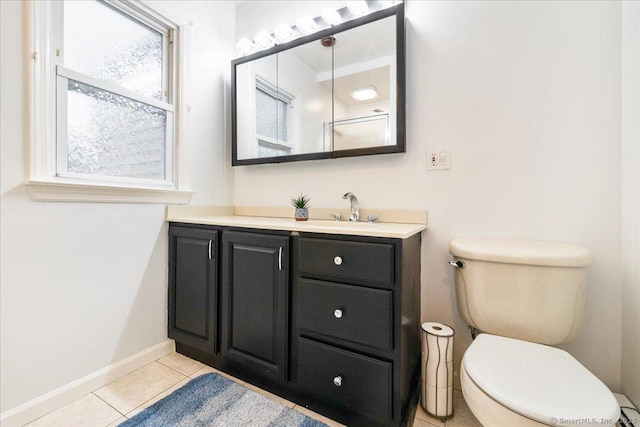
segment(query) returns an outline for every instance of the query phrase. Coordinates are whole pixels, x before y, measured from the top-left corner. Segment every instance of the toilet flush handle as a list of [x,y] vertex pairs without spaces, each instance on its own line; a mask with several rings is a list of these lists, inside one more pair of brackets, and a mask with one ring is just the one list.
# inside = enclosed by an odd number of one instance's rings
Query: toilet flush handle
[[449,264],[457,268],[463,268],[465,267],[465,263],[463,261],[457,260],[452,260],[448,262],[450,263]]

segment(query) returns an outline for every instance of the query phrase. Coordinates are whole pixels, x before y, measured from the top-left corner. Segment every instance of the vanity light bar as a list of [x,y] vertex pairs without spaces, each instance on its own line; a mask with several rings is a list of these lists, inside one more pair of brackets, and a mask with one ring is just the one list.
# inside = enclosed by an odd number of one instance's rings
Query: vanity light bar
[[363,0],[359,1],[348,1],[347,6],[339,9],[322,8],[320,17],[314,19],[309,16],[304,16],[296,20],[296,24],[293,28],[285,23],[280,24],[271,35],[266,31],[260,31],[256,36],[252,42],[246,38],[242,38],[236,45],[238,51],[244,55],[272,47],[277,43],[276,38],[279,42],[283,43],[303,35],[308,35],[318,31],[351,19],[360,17],[365,15],[371,11],[380,10],[402,3],[402,0],[379,0],[376,2]]

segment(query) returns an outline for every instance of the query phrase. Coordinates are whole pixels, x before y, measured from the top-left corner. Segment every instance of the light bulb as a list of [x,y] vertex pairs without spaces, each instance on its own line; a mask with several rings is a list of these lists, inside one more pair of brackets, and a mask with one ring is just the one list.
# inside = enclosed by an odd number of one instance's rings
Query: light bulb
[[324,20],[330,25],[336,25],[340,23],[341,22],[341,18],[339,13],[334,9],[328,8],[323,8],[321,11],[321,15]]
[[271,36],[265,31],[260,31],[256,36],[254,40],[255,44],[259,46],[260,48],[265,49],[270,47],[274,45],[276,43],[275,42]]
[[244,55],[245,55],[253,51],[256,47],[254,43],[245,37],[240,40],[236,45],[238,51],[239,51]]
[[367,14],[369,9],[366,1],[362,0],[360,1],[349,1],[347,2],[347,6],[350,11],[354,16],[355,17],[359,17],[364,15]]
[[380,0],[380,2],[381,8],[385,8],[393,6],[400,3],[400,1],[398,0]]
[[288,24],[284,23],[283,23],[277,27],[274,31],[275,36],[280,40],[283,42],[285,42],[290,39],[294,36],[294,33],[292,29]]
[[310,34],[316,31],[318,27],[315,22],[314,19],[309,16],[303,16],[296,21],[296,26],[302,33],[306,34]]

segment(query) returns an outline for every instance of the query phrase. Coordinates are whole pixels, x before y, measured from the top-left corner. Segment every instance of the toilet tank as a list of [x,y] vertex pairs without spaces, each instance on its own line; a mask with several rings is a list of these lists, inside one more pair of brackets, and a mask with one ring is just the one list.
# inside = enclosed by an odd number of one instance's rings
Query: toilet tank
[[481,331],[497,335],[550,345],[569,343],[575,340],[581,323],[584,306],[585,286],[585,270],[592,260],[589,251],[579,246],[564,243],[508,238],[458,238],[451,241],[449,251],[455,259],[464,262],[464,267],[455,268],[456,296],[459,313],[467,324]]

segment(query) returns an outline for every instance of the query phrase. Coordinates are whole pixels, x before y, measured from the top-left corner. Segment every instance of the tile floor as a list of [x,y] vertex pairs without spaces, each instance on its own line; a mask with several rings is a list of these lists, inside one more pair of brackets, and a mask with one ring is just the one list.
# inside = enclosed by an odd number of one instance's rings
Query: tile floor
[[[332,427],[343,426],[338,423],[240,380],[218,371],[199,362],[177,353],[171,353],[67,405],[28,424],[29,427],[114,427],[187,383],[191,379],[208,372],[217,372],[226,377],[277,401],[312,418],[318,419]],[[454,416],[445,423],[427,415],[419,404],[413,426],[416,427],[481,427],[464,402],[461,392],[454,390]]]

